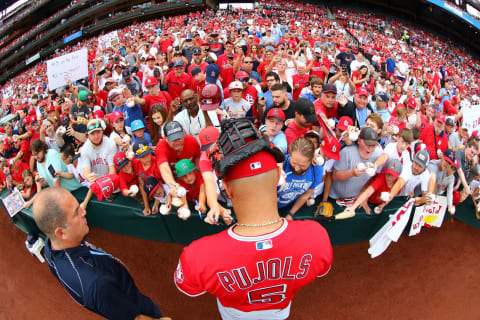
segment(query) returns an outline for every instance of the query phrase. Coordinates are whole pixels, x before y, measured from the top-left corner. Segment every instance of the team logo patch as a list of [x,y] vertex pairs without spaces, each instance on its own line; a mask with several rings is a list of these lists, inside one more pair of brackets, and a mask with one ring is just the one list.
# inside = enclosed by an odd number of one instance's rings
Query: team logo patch
[[257,251],[270,249],[274,246],[273,245],[271,240],[264,240],[266,241],[262,241],[256,242],[256,249]]
[[261,168],[262,166],[261,167],[261,162],[259,161],[251,163],[250,164],[250,169],[253,170],[257,170]]
[[332,152],[334,152],[334,154],[337,150],[336,146],[333,146],[332,148]]
[[182,266],[180,260],[179,262],[176,269],[175,274],[175,282],[178,283],[182,283],[184,279]]

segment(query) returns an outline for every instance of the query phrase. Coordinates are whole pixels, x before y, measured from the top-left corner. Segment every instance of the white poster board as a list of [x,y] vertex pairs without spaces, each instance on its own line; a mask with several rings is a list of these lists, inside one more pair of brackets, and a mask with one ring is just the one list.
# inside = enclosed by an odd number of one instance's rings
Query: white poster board
[[47,61],[47,73],[49,88],[51,90],[58,88],[67,84],[67,80],[73,81],[88,77],[88,72],[87,49],[86,48],[52,59]]
[[410,231],[408,236],[413,236],[418,234],[423,226],[426,225],[439,228],[442,224],[447,207],[447,198],[444,196],[437,196],[435,201],[430,205],[425,205],[417,207],[414,214]]
[[98,39],[98,47],[100,50],[104,50],[109,47],[119,42],[119,38],[118,33],[117,31],[113,31],[109,33],[101,36]]
[[462,108],[463,112],[463,126],[467,128],[469,136],[474,131],[480,130],[480,105],[474,105],[470,107],[466,107]]

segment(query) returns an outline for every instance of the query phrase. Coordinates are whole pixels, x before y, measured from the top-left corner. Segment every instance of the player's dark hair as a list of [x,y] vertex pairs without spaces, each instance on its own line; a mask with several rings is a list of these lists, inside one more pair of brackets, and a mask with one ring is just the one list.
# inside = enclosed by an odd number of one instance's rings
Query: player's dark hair
[[275,81],[279,82],[280,81],[280,77],[279,76],[276,72],[270,71],[266,73],[265,78],[266,80],[268,77],[272,77],[273,76],[275,80]]
[[64,154],[64,155],[68,157],[68,156],[72,156],[73,157],[75,155],[75,151],[73,145],[69,143],[66,143],[60,148],[60,152]]
[[476,137],[471,136],[473,137],[470,137],[467,141],[466,147],[468,147],[472,148],[472,147],[478,150],[479,148],[477,141],[475,138]]
[[287,88],[285,84],[283,83],[277,83],[273,85],[270,89],[270,91],[283,91],[285,93],[287,92]]
[[419,128],[415,126],[416,127],[411,128],[412,133],[413,135],[413,139],[416,140],[420,137],[420,134],[421,132]]

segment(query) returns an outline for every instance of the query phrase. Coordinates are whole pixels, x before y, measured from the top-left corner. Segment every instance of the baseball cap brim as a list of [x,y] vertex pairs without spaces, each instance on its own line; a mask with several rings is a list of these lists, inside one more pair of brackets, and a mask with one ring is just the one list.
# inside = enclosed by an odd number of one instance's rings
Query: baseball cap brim
[[338,160],[336,161],[340,160],[340,156],[339,153],[335,153],[331,152],[331,150],[325,148],[325,149],[322,148],[323,153],[329,158],[331,159]]
[[183,131],[179,131],[181,132],[177,132],[172,134],[168,136],[167,137],[167,141],[170,142],[180,139],[185,137],[185,135]]
[[314,123],[318,121],[318,120],[315,114],[304,114],[304,116],[307,122],[310,123]]
[[119,170],[125,166],[129,161],[126,157],[117,167],[117,170]]
[[426,163],[425,163],[422,161],[418,159],[414,158],[413,161],[419,165],[420,167],[425,168],[426,168]]
[[387,168],[386,170],[385,168],[385,173],[389,173],[396,177],[397,179],[399,176],[401,174],[391,169]]
[[269,115],[271,116],[267,116],[267,118],[275,118],[281,120],[279,121],[283,121],[285,120],[280,117],[281,116],[273,115]]
[[206,151],[211,145],[215,143],[216,142],[211,142],[211,143],[201,146],[201,151]]
[[445,156],[442,158],[444,159],[450,164],[456,168],[456,165],[455,164],[449,157]]
[[363,139],[365,144],[369,146],[377,146],[379,144],[377,140],[373,140],[367,139],[369,140]]
[[147,155],[152,153],[152,150],[149,148],[148,150],[144,151],[140,154],[135,154],[135,158],[142,158]]

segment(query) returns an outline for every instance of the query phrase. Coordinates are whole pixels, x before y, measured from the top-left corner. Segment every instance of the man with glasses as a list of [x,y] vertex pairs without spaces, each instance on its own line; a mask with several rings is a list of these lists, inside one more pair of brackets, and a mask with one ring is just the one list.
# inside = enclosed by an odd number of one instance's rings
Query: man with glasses
[[240,69],[241,71],[245,71],[249,76],[250,82],[252,85],[260,85],[261,88],[264,88],[264,84],[258,72],[253,70],[253,60],[251,57],[245,56],[244,57],[242,53],[242,56],[238,58],[236,62],[235,61],[234,69],[233,69],[235,73],[239,70],[239,64],[241,59],[243,59],[241,65]]

